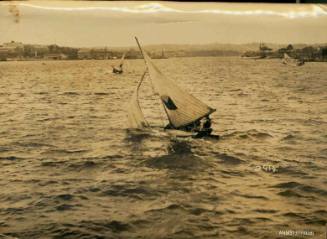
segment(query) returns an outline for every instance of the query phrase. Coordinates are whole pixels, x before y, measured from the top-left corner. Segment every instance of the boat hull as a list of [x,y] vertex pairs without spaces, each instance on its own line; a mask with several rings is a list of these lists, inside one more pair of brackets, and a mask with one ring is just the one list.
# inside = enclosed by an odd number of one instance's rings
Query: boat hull
[[187,137],[193,138],[197,138],[214,139],[218,140],[220,137],[221,136],[212,134],[206,135],[202,135],[197,132],[191,132],[179,130],[173,129],[166,129],[165,132],[167,132],[170,136],[182,138],[189,138]]
[[116,74],[122,74],[123,72],[123,70],[119,68],[114,67],[112,72]]
[[184,131],[173,129],[166,129],[165,132],[167,132],[169,135],[177,137],[195,137],[197,133],[195,132],[190,132]]

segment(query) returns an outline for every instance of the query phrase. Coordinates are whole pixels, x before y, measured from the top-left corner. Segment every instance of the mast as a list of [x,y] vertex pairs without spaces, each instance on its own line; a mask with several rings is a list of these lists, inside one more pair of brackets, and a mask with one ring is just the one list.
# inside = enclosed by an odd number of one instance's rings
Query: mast
[[145,62],[146,66],[147,64],[147,63],[144,56],[142,47],[141,46],[139,42],[137,37],[135,37],[135,39],[140,50],[143,58]]
[[[140,50],[144,61],[147,68],[147,71],[145,72],[149,71],[149,69],[147,61],[145,60],[145,56],[142,48],[139,42],[137,37],[135,35],[135,39]],[[156,94],[156,92],[155,92],[151,76],[149,77],[150,79],[151,87],[154,94]],[[167,116],[168,116],[168,113],[165,107],[163,102],[161,100],[161,104]],[[171,124],[170,118],[168,117],[167,117],[170,124]]]

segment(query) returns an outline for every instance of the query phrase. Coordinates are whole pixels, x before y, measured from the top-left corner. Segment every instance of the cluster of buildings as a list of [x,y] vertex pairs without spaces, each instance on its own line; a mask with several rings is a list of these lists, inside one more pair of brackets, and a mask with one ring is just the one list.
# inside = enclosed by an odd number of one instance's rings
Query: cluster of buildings
[[20,42],[10,41],[12,42],[3,43],[0,47],[0,61],[15,60],[20,60],[43,59],[51,59],[55,60],[64,59],[68,59],[68,56],[58,51],[52,52],[50,46],[39,45],[31,44],[24,44]]
[[[113,59],[120,58],[123,53],[120,51],[112,51],[105,47],[103,48],[81,48],[61,47],[55,44],[51,45],[24,44],[20,42],[11,41],[0,45],[0,61],[21,60],[63,60],[68,59],[72,60],[79,59]],[[138,52],[131,50],[128,55],[131,58],[135,57],[136,58],[140,57]]]
[[[121,58],[124,52],[128,51],[126,50],[110,50],[106,47],[102,48],[82,48],[78,49],[76,57],[76,59],[82,60],[95,59],[99,60],[114,59]],[[136,51],[132,49],[129,49],[126,58],[134,59],[141,58],[141,55],[139,51]]]
[[24,52],[24,46],[21,42],[17,42],[11,41],[13,42],[3,43],[3,45],[0,45],[0,60],[4,61],[5,60],[13,58],[17,58],[22,56]]
[[301,48],[297,48],[293,47],[294,46],[290,44],[286,47],[280,48],[276,50],[274,50],[270,48],[263,44],[259,44],[259,50],[257,51],[248,51],[246,52],[241,56],[246,57],[269,58],[283,58],[285,53],[294,58],[301,59],[305,61],[327,61],[327,46],[306,46]]

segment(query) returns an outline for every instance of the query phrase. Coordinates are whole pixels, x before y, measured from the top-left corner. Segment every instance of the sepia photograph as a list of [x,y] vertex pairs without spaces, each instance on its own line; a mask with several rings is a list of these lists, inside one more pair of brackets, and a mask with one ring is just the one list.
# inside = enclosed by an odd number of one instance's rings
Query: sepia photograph
[[295,238],[322,239],[327,238],[327,4],[295,4],[135,1],[0,1],[0,239],[272,239],[291,239]]

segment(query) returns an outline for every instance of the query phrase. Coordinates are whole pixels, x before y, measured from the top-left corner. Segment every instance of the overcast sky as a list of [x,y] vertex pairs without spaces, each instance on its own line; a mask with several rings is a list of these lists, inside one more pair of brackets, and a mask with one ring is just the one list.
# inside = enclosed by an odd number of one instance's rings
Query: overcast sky
[[234,43],[266,42],[273,43],[327,43],[327,7],[320,5],[280,5],[258,4],[192,3],[152,2],[54,2],[43,2],[29,1],[27,2],[16,2],[16,6],[12,3],[0,2],[0,43],[12,40],[28,43],[48,44],[55,43],[61,45],[81,47],[86,46],[135,46],[134,36],[138,36],[144,44],[160,44],[164,43],[181,44]]

